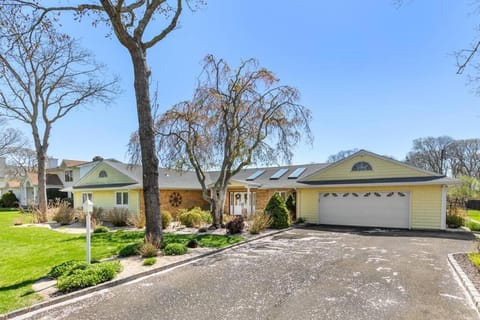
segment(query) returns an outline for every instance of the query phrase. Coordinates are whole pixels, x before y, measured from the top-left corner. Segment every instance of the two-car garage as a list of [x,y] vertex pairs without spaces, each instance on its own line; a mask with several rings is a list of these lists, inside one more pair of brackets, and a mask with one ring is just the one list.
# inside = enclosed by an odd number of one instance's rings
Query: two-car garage
[[388,227],[389,228],[410,228],[410,193],[405,191],[390,191],[386,192],[372,191],[366,191],[364,192],[322,192],[318,194],[319,208],[319,224],[336,225],[361,226]]

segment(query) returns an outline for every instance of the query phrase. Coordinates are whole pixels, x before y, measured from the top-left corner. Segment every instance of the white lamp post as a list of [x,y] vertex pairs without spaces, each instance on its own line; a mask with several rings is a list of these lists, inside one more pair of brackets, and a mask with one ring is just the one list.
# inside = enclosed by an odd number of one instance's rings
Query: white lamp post
[[91,213],[93,210],[93,202],[88,199],[83,203],[83,210],[86,215],[86,259],[87,263],[91,264],[91,231]]

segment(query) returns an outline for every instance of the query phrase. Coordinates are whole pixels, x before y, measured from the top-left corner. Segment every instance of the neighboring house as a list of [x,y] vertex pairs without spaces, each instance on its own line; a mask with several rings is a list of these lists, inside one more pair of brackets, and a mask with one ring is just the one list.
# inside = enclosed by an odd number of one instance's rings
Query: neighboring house
[[[58,191],[63,188],[71,186],[79,180],[81,176],[94,166],[96,162],[91,162],[75,160],[63,160],[60,166],[58,166],[58,159],[53,158],[49,158],[47,162],[46,182],[47,196],[55,196],[59,195]],[[6,167],[5,158],[0,158],[0,195],[11,190],[14,193],[22,206],[37,204],[38,200],[38,176],[36,172],[29,172],[24,176],[9,178],[6,174]],[[71,194],[66,194],[63,196],[71,197]],[[82,164],[83,170],[79,169]],[[91,164],[89,168],[87,164]]]
[[[305,218],[309,223],[333,225],[368,226],[414,229],[445,229],[446,211],[446,187],[459,181],[435,173],[416,168],[401,162],[366,151],[362,150],[342,160],[331,164],[316,164],[246,169],[234,176],[229,187],[225,206],[226,211],[231,214],[249,214],[263,209],[271,196],[276,192],[285,197],[290,193],[296,197],[297,216]],[[129,165],[113,160],[103,160],[95,163],[93,168],[71,187],[63,190],[73,192],[75,207],[80,208],[86,199],[92,200],[95,206],[110,209],[116,207],[124,207],[135,213],[143,210],[142,172],[140,166]],[[160,189],[161,210],[174,211],[181,208],[190,208],[196,206],[208,208],[208,204],[202,197],[201,189],[194,173],[160,169],[159,185]],[[207,178],[210,184],[219,172],[210,172]]]

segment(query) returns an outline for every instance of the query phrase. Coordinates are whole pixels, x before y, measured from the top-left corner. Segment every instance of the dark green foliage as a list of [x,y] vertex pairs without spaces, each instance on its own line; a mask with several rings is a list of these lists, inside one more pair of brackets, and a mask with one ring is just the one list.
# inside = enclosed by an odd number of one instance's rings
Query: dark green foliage
[[137,243],[129,244],[125,246],[121,249],[120,250],[118,254],[120,257],[124,257],[138,255],[140,247],[143,244],[140,242]]
[[286,200],[285,204],[291,215],[293,218],[296,214],[296,202],[294,197],[293,194],[289,194]]
[[167,229],[169,226],[172,220],[172,216],[170,212],[165,210],[163,210],[161,211],[162,229]]
[[446,223],[449,228],[458,228],[464,225],[465,224],[465,220],[462,216],[454,215],[447,215],[446,218]]
[[164,250],[164,255],[182,255],[187,253],[188,251],[187,247],[183,244],[179,243],[171,243],[167,244]]
[[95,228],[94,233],[108,233],[110,231],[108,227],[104,226],[99,226]]
[[307,222],[306,221],[306,219],[302,217],[298,217],[295,221],[295,224],[299,224]]
[[85,268],[82,268],[71,270],[69,274],[63,275],[58,278],[57,285],[58,289],[62,292],[68,292],[92,286],[108,281],[114,278],[117,273],[121,271],[121,266],[119,261],[112,261],[108,262],[98,263],[89,265]]
[[275,193],[270,199],[265,208],[265,213],[271,217],[272,221],[270,227],[274,229],[281,229],[286,228],[290,226],[290,217],[287,208],[283,199],[279,193]]
[[225,227],[226,227],[228,233],[230,234],[234,234],[241,233],[243,230],[245,226],[244,220],[243,216],[235,216],[232,220],[227,223]]
[[208,231],[208,227],[200,227],[198,230],[199,233],[206,233]]
[[83,269],[87,268],[88,264],[84,261],[71,260],[60,264],[52,268],[50,272],[48,274],[49,277],[53,278],[57,278],[63,275],[67,275],[72,273],[73,270]]
[[198,247],[198,243],[196,239],[192,239],[188,241],[187,246],[189,248],[196,248]]
[[0,201],[3,207],[8,208],[17,207],[18,205],[18,200],[14,193],[10,191],[7,192],[2,195],[2,196]]

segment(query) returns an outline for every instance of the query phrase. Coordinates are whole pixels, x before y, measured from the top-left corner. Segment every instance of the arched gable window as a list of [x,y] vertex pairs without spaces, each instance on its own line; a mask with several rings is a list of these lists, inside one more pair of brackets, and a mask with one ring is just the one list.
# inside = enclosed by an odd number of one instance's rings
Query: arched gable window
[[107,176],[107,174],[105,170],[103,170],[99,172],[99,178],[106,178]]
[[372,170],[372,166],[367,162],[363,161],[355,163],[352,167],[352,171],[370,171]]

